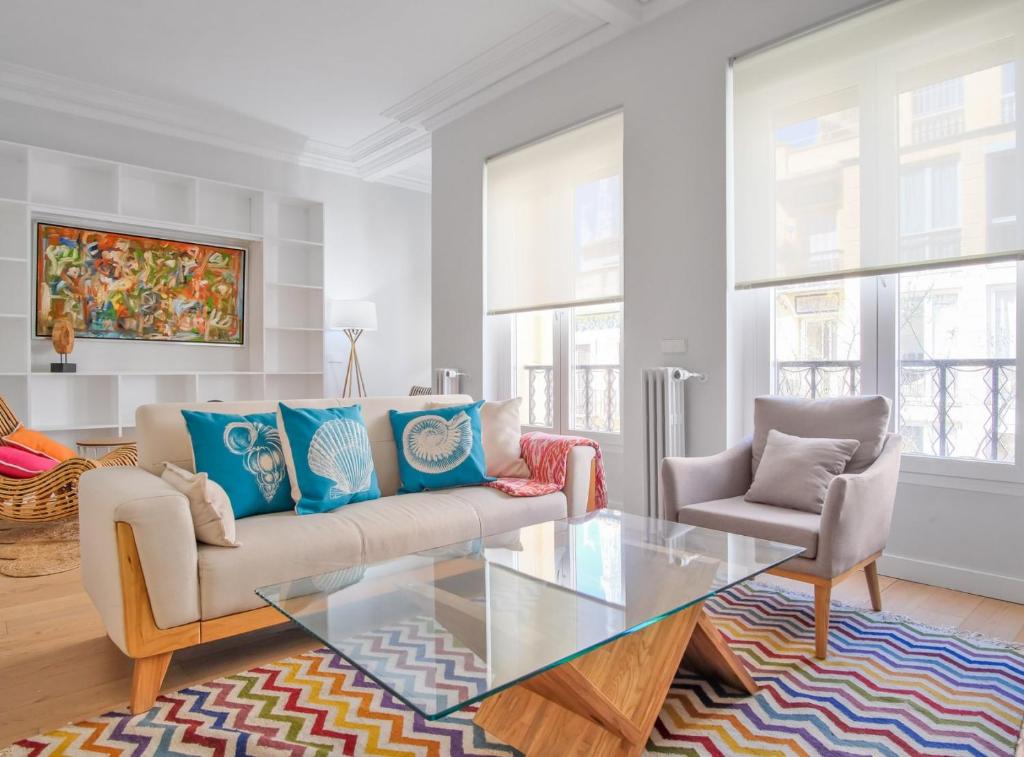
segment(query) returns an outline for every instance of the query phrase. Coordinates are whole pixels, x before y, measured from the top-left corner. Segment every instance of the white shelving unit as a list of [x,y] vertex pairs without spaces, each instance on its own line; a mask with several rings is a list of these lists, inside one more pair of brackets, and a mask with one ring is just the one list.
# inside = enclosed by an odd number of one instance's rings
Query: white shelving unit
[[[323,396],[325,367],[323,205],[318,202],[184,175],[0,141],[0,392],[25,424],[69,442],[86,435],[132,434],[136,407],[151,402],[309,398]],[[245,347],[80,340],[72,359],[80,365],[77,374],[49,374],[48,363],[56,358],[47,340],[34,337],[35,222],[40,220],[248,248]],[[83,359],[90,350],[106,350],[101,358]]]

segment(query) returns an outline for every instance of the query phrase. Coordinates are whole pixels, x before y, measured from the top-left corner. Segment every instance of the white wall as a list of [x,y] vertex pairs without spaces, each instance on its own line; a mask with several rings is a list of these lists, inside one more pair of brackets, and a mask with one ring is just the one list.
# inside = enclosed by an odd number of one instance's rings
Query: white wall
[[[8,102],[0,102],[0,140],[7,140],[286,193],[322,201],[325,206],[325,296],[329,299],[370,299],[378,303],[379,331],[364,335],[360,343],[360,355],[368,390],[374,394],[406,394],[413,383],[430,382],[430,195],[235,152],[207,145]],[[218,348],[176,345],[160,353],[160,360],[195,362]],[[329,360],[347,360],[347,342],[341,334],[329,335]],[[345,364],[329,366],[327,378],[328,393],[337,394]],[[75,346],[79,363],[88,358],[88,343]],[[242,359],[237,351],[225,364]]]
[[[458,367],[470,373],[468,391],[479,396],[484,386],[482,227],[482,165],[488,156],[620,106],[625,112],[625,318],[623,406],[624,457],[620,482],[624,510],[641,511],[640,369],[647,366],[677,364],[709,374],[709,382],[689,386],[688,427],[691,455],[719,452],[750,416],[735,405],[744,388],[727,380],[727,372],[756,351],[757,345],[727,339],[726,75],[728,58],[866,4],[861,0],[694,0],[676,11],[540,78],[433,133],[432,259],[433,263],[433,364]],[[900,489],[886,569],[891,574],[1024,602],[1024,565],[1019,543],[1024,523],[1024,506],[1020,497],[904,484]],[[661,354],[662,338],[686,337],[689,351],[681,357]]]

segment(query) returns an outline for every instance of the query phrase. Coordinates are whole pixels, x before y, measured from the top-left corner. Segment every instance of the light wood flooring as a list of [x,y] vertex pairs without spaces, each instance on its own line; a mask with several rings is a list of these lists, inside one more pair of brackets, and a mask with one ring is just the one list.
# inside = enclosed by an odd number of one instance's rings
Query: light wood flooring
[[[81,586],[78,570],[53,576],[28,579],[0,578],[0,745],[117,707],[124,706],[128,692],[131,664],[105,635],[99,619]],[[1024,642],[1024,606],[943,589],[881,577],[885,610],[909,616],[929,624],[954,627],[998,638]],[[302,631],[281,625],[234,639],[226,639],[174,654],[164,688],[176,689],[319,646]],[[852,577],[833,591],[834,600],[869,607],[866,583],[861,575]],[[761,579],[805,593],[809,587],[784,579],[766,576]]]

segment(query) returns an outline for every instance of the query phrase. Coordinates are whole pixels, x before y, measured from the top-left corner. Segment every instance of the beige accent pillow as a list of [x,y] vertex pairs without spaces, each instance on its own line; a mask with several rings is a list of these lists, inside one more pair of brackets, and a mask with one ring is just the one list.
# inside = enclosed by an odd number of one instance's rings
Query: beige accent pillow
[[[510,478],[530,478],[530,472],[526,462],[521,458],[520,446],[521,436],[520,407],[522,399],[518,397],[503,401],[486,401],[480,409],[482,439],[488,476]],[[462,403],[430,402],[427,409],[434,409]]]
[[860,445],[856,439],[807,438],[792,436],[773,429],[768,432],[766,445],[751,486],[745,496],[747,501],[772,505],[821,514],[829,485],[836,476],[842,473]]
[[234,547],[241,546],[236,540],[235,519],[229,498],[222,486],[210,479],[206,473],[193,473],[166,461],[161,478],[187,497],[189,504],[197,541],[210,545]]

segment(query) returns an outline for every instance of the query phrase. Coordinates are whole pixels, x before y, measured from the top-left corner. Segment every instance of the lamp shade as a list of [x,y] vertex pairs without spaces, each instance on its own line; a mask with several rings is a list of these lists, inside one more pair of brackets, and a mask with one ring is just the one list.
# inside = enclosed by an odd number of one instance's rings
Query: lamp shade
[[375,303],[368,301],[349,301],[335,300],[330,303],[329,313],[328,328],[333,330],[354,329],[366,331],[372,331],[377,329],[377,315]]

